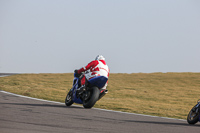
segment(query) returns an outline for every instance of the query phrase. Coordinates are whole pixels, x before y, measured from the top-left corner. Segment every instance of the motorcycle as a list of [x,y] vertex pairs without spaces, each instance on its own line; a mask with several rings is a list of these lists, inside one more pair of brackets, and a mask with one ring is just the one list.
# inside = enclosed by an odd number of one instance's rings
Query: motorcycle
[[195,124],[199,121],[200,123],[200,98],[197,102],[197,103],[190,111],[187,117],[187,122],[190,124]]
[[[86,108],[92,108],[98,100],[100,100],[107,92],[107,90],[101,88],[106,84],[107,80],[107,79],[102,76],[98,82],[95,81],[95,78],[91,79],[88,81],[88,85],[82,90],[81,91],[78,89],[80,85],[79,84],[80,80],[79,76],[78,78],[74,72],[73,88],[69,90],[69,91],[66,97],[65,102],[66,106],[70,106],[74,103],[83,104],[83,107]],[[81,77],[84,73],[80,76]]]

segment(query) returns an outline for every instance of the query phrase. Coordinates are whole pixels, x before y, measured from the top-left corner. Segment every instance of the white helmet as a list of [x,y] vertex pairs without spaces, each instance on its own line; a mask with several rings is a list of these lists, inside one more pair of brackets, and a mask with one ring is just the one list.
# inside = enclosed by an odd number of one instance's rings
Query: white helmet
[[95,59],[96,60],[105,60],[105,59],[102,55],[98,55]]

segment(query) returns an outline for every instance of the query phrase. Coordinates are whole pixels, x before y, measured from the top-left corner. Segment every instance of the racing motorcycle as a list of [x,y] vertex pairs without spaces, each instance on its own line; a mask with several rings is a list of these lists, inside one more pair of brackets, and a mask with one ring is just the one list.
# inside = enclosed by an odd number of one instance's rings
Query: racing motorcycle
[[81,73],[83,74],[79,77],[74,73],[73,87],[70,89],[66,97],[65,102],[66,106],[70,106],[74,103],[83,104],[83,107],[86,108],[92,108],[98,100],[100,100],[107,92],[107,90],[101,88],[106,84],[107,80],[107,79],[102,76],[103,77],[98,77],[98,82],[95,81],[95,78],[93,78],[88,81],[88,85],[82,90],[80,92],[79,87],[80,87],[79,82],[81,76],[83,76],[84,73]]
[[200,98],[197,102],[197,103],[190,111],[187,117],[187,122],[190,124],[195,124],[199,121],[200,123]]

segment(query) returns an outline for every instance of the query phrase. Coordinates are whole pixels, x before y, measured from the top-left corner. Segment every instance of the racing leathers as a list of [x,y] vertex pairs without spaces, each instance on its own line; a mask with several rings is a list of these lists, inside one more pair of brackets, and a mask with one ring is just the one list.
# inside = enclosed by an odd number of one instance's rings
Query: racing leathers
[[110,71],[105,61],[106,60],[94,60],[92,61],[87,65],[78,70],[75,70],[76,73],[81,74],[82,72],[86,72],[85,73],[81,79],[81,86],[84,86],[86,83],[86,81],[90,83],[89,84],[95,85],[96,86],[103,91],[107,90],[106,89],[107,83],[108,83],[109,71]]

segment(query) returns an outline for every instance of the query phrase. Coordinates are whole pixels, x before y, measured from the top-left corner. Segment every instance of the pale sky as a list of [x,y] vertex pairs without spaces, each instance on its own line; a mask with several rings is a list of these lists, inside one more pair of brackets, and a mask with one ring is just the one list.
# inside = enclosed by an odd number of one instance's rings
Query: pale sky
[[131,73],[174,72],[200,72],[200,0],[0,0],[0,73],[72,73],[74,70],[86,65],[99,54],[105,57],[111,73]]

